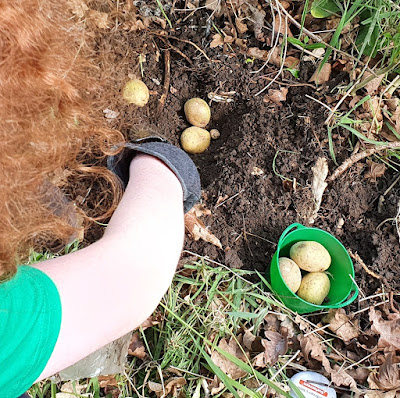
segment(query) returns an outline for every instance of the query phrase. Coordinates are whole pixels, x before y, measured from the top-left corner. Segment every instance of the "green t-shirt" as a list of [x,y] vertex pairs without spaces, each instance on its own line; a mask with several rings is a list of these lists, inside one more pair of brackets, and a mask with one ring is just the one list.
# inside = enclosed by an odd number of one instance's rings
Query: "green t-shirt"
[[52,353],[59,334],[61,321],[61,303],[57,289],[52,280],[40,270],[27,266],[21,266],[15,276],[9,281],[0,284],[0,398],[15,398],[23,394],[34,382],[39,376],[45,367]]

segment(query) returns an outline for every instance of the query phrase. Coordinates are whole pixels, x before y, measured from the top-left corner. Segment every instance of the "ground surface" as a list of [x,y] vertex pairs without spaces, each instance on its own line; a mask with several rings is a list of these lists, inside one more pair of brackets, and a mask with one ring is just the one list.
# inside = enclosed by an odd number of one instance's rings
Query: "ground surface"
[[[200,171],[204,196],[203,202],[213,213],[204,220],[223,245],[224,251],[202,241],[186,240],[185,249],[204,255],[232,267],[244,267],[263,271],[267,268],[281,233],[291,223],[298,222],[306,225],[313,207],[310,183],[312,176],[311,168],[318,157],[328,158],[330,173],[336,168],[329,155],[327,130],[324,123],[328,113],[326,108],[306,96],[323,99],[325,94],[344,79],[344,74],[332,74],[332,81],[317,89],[307,82],[317,67],[311,61],[301,63],[299,79],[295,79],[286,70],[270,88],[288,87],[287,99],[280,106],[262,101],[264,94],[255,96],[276,74],[277,67],[266,66],[261,72],[255,73],[263,64],[262,60],[247,63],[244,54],[224,53],[222,47],[210,48],[209,12],[198,10],[193,15],[174,23],[174,38],[167,40],[160,26],[153,22],[147,30],[128,32],[121,27],[105,34],[101,29],[94,29],[95,60],[100,67],[102,77],[107,79],[104,107],[119,112],[118,118],[110,120],[110,125],[131,136],[136,136],[141,130],[152,129],[178,146],[180,133],[189,125],[184,116],[183,105],[190,97],[200,97],[210,102],[212,118],[209,127],[218,129],[221,135],[204,154],[191,156]],[[376,183],[365,178],[366,164],[362,160],[329,186],[325,193],[320,211],[314,225],[333,234],[349,249],[358,253],[371,269],[386,278],[388,285],[397,292],[400,286],[397,276],[400,270],[399,237],[393,221],[381,222],[396,216],[400,191],[400,185],[395,186],[385,197],[378,209],[379,199],[397,176],[390,168]],[[151,94],[148,106],[139,109],[123,103],[120,92],[125,82],[131,77],[141,75],[139,57],[142,61],[142,79],[149,87]],[[338,165],[350,156],[348,131],[336,131],[334,142]],[[379,285],[378,281],[365,273],[359,265],[355,264],[357,281],[366,295],[373,294]],[[170,84],[164,107],[159,105],[165,81],[165,52],[170,52]],[[234,92],[232,103],[209,101],[209,92]],[[157,10],[142,6],[142,11],[157,14]],[[262,170],[263,175],[253,175],[254,166]],[[97,11],[107,12],[107,6],[101,7],[97,1]],[[295,178],[298,184],[295,191],[289,181]],[[208,59],[198,49],[205,49]]]

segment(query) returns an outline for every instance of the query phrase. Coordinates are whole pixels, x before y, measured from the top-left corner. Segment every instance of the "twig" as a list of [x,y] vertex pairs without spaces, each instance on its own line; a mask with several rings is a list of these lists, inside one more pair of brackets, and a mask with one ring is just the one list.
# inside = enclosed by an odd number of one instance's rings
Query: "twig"
[[176,40],[181,42],[189,44],[196,48],[208,61],[212,61],[210,59],[204,51],[198,46],[194,43],[188,40],[182,39],[175,36],[162,34],[160,33],[154,32],[152,33],[156,36],[164,37],[164,38]]
[[190,59],[189,57],[176,47],[174,46],[167,40],[161,36],[159,36],[159,39],[163,41],[170,49],[178,54],[182,57],[191,65],[193,65],[193,63]]
[[168,94],[170,83],[170,50],[165,50],[164,55],[165,69],[164,82],[164,86],[163,93],[159,101],[158,108],[158,112],[161,112],[165,104],[166,99]]
[[396,313],[399,313],[399,310],[396,308],[395,308],[393,300],[393,295],[394,295],[393,291],[390,291],[389,294],[389,302],[391,310]]
[[244,189],[242,189],[242,190],[238,192],[232,196],[223,201],[217,205],[216,205],[214,209],[218,208],[219,207],[228,201],[234,198],[243,192],[244,192]]
[[380,151],[388,149],[393,149],[400,148],[400,141],[396,141],[398,142],[394,142],[379,146],[375,146],[364,151],[351,156],[346,160],[334,171],[332,175],[328,177],[326,181],[330,183],[332,182],[344,173],[346,170],[359,161]]
[[357,253],[353,253],[349,248],[348,251],[348,252],[351,257],[360,264],[365,271],[371,276],[379,280],[383,279],[383,277],[370,270],[364,262]]

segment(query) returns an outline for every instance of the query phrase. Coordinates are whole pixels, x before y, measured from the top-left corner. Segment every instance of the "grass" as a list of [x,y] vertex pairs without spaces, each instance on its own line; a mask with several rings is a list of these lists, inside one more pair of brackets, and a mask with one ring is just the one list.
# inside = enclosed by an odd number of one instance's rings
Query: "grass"
[[[290,397],[282,388],[282,384],[289,385],[283,369],[273,382],[269,380],[285,362],[284,358],[273,367],[267,368],[262,372],[256,371],[252,366],[250,360],[242,361],[217,346],[221,338],[234,339],[244,330],[252,328],[252,333],[256,334],[266,314],[272,309],[280,308],[283,313],[282,305],[268,291],[264,277],[252,271],[240,270],[230,270],[221,264],[214,266],[203,260],[184,267],[175,277],[171,286],[156,311],[158,318],[162,319],[158,325],[140,332],[148,354],[148,359],[144,361],[132,357],[126,368],[126,374],[119,376],[119,397],[134,397],[151,396],[149,389],[149,382],[166,384],[168,378],[179,373],[185,378],[186,384],[183,388],[183,396],[192,396],[200,389],[203,396],[203,383],[217,375],[226,387],[215,396],[220,396],[225,392],[230,392],[235,397],[239,397],[239,392],[246,396],[258,398],[262,397],[255,387],[249,387],[250,380],[260,388],[267,385],[271,388],[277,390],[284,396]],[[219,369],[211,360],[210,353],[216,350],[249,374],[240,380],[233,380]],[[55,398],[62,386],[47,380],[32,387],[30,392],[33,398]],[[100,390],[97,378],[80,382],[87,385],[86,392],[93,397],[100,397]],[[48,259],[50,255],[46,254],[41,256],[37,253],[32,256],[32,261]],[[260,282],[254,283],[249,280],[256,277]]]

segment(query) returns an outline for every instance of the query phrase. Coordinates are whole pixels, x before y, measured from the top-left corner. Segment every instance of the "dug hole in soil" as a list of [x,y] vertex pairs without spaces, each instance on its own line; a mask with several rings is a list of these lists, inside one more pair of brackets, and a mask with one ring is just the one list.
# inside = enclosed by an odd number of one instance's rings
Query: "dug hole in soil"
[[[207,129],[217,128],[221,135],[205,153],[191,156],[200,172],[204,196],[203,202],[213,213],[203,221],[221,241],[223,250],[204,242],[186,238],[185,249],[235,268],[253,269],[263,272],[267,269],[282,231],[293,222],[306,223],[314,207],[310,185],[312,176],[311,168],[319,157],[325,157],[328,161],[330,173],[336,168],[330,157],[327,130],[324,124],[329,112],[318,103],[308,98],[307,94],[319,99],[342,80],[342,76],[333,76],[333,81],[317,90],[306,83],[316,69],[316,65],[310,62],[300,64],[300,79],[293,79],[288,71],[283,76],[294,83],[289,84],[287,98],[280,106],[263,101],[263,94],[255,96],[269,81],[263,76],[274,77],[278,68],[267,66],[259,73],[252,73],[262,66],[261,60],[246,64],[244,55],[225,54],[222,48],[209,48],[211,38],[206,28],[208,15],[199,10],[183,23],[174,26],[174,36],[180,40],[169,40],[187,59],[171,49],[157,26],[152,30],[130,32],[116,29],[111,33],[95,29],[94,39],[98,65],[102,65],[101,77],[109,82],[104,87],[104,108],[119,112],[119,117],[109,121],[110,126],[120,129],[128,136],[135,137],[141,130],[151,128],[178,146],[181,132],[189,125],[184,116],[183,105],[188,98],[199,97],[208,101],[208,94],[217,91],[229,92],[234,90],[233,103],[210,101],[211,119]],[[389,288],[398,291],[400,286],[400,261],[399,238],[393,221],[381,222],[396,217],[400,186],[396,185],[384,198],[378,209],[379,199],[397,177],[389,168],[377,182],[365,179],[366,163],[362,161],[352,167],[326,189],[320,210],[314,225],[336,236],[346,248],[358,253],[371,270],[385,278]],[[140,108],[123,103],[121,88],[133,76],[141,77],[150,90],[150,100],[147,106]],[[368,274],[355,262],[356,281],[366,296],[372,294],[380,287],[380,282]],[[348,131],[335,131],[334,144],[338,164],[351,156]],[[159,101],[164,89],[166,51],[170,52],[170,85],[164,106],[160,110]],[[209,61],[193,44],[206,51]],[[143,77],[140,70],[139,56],[142,61]],[[277,89],[281,86],[275,82],[271,87]],[[289,181],[296,179],[297,189]],[[226,199],[221,205],[221,197]]]

